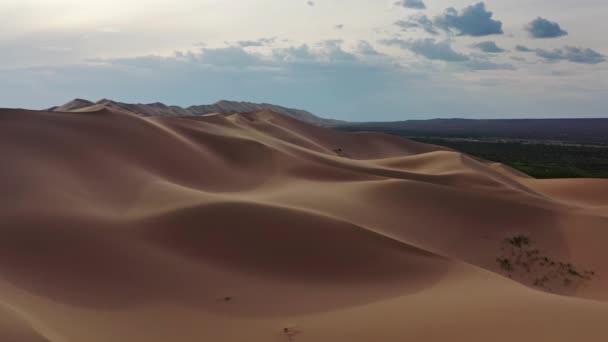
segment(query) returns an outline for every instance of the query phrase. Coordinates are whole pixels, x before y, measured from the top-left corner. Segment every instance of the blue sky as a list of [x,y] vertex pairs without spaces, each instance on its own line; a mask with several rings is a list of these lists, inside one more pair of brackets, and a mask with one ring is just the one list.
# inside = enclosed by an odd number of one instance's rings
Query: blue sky
[[603,34],[608,28],[608,2],[601,0],[488,0],[484,1],[402,0],[259,0],[237,1],[209,0],[150,0],[146,1],[92,0],[2,0],[0,10],[5,17],[0,26],[0,107],[46,108],[79,97],[94,100],[109,98],[126,102],[160,102],[184,106],[214,102],[221,99],[267,102],[309,110],[321,116],[359,121],[446,117],[494,118],[507,117],[608,117],[608,41]]

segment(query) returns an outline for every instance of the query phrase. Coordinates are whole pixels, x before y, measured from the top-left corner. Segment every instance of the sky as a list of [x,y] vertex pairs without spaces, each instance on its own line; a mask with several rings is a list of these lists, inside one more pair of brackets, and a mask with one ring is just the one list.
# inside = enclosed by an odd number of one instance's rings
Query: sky
[[132,103],[160,102],[183,106],[212,103],[220,99],[270,103],[309,110],[319,116],[354,121],[384,121],[454,117],[477,118],[608,117],[608,40],[604,34],[608,29],[608,0],[371,0],[146,0],[0,0],[0,102],[0,106],[41,109],[65,103],[74,98],[83,98],[95,101],[103,98]]

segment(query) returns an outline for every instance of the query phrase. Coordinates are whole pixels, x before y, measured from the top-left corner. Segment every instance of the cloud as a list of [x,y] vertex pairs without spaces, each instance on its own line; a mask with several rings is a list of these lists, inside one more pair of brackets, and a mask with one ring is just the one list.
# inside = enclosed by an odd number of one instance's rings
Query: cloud
[[[110,33],[99,29],[78,31],[56,30],[48,29],[48,30],[25,33],[16,38],[11,39],[4,36],[0,37],[0,68],[41,65],[64,64],[76,63],[95,54],[99,54],[104,47],[116,55],[124,54],[129,50],[133,50],[133,44],[128,33]],[[147,44],[143,40],[142,45]]]
[[446,40],[442,41],[437,41],[431,37],[425,39],[411,40],[393,39],[380,41],[380,43],[391,46],[397,46],[405,50],[407,50],[431,60],[439,60],[447,62],[457,62],[456,70],[463,70],[482,71],[487,70],[516,70],[512,64],[502,63],[495,63],[490,61],[483,57],[479,57],[469,56],[458,52],[453,49],[450,42]]
[[480,2],[465,8],[459,13],[455,8],[448,8],[445,13],[439,16],[434,19],[434,25],[446,31],[451,32],[453,31],[460,35],[477,36],[483,36],[497,34],[503,34],[502,26],[502,22],[497,20],[492,19],[493,13],[486,10],[485,2]]
[[347,61],[356,61],[357,57],[352,53],[346,51],[342,49],[343,40],[325,40],[317,43],[317,51],[315,52],[320,58],[320,60],[333,62],[340,61],[344,62]]
[[307,44],[303,44],[299,46],[291,46],[286,48],[274,49],[273,52],[273,56],[274,58],[283,62],[293,63],[294,62],[302,62],[306,61],[315,60],[315,55],[311,48]]
[[274,62],[289,63],[328,63],[351,62],[356,62],[358,59],[354,53],[346,51],[342,48],[343,40],[324,40],[324,41],[317,42],[313,48],[306,44],[303,44],[299,46],[291,46],[284,48],[274,48],[271,56],[266,56],[266,58],[260,58],[260,60],[269,60]]
[[484,52],[489,53],[501,53],[507,51],[504,49],[499,47],[495,42],[491,41],[483,41],[485,42],[480,42],[472,45],[472,47],[476,48]]
[[254,55],[249,53],[240,47],[228,47],[224,48],[219,48],[215,49],[209,48],[203,48],[202,53],[201,60],[203,64],[222,66],[247,66],[256,64],[258,62],[258,58]]
[[429,19],[426,15],[422,14],[412,15],[405,19],[399,20],[394,24],[398,26],[404,31],[408,31],[411,29],[415,29],[419,28],[424,30],[425,32],[436,35],[439,33],[435,27],[433,21]]
[[568,32],[562,29],[559,24],[540,17],[529,23],[526,27],[526,31],[528,31],[531,36],[535,38],[555,38],[563,36],[568,35]]
[[253,40],[238,41],[235,45],[242,47],[258,47],[272,45],[277,40],[276,36],[271,38],[261,38],[257,40]]
[[518,62],[527,62],[527,60],[525,58],[517,56],[511,56],[510,59]]
[[585,48],[580,48],[567,46],[562,49],[555,49],[551,50],[539,49],[535,50],[537,56],[549,61],[557,61],[566,60],[574,63],[587,64],[598,64],[606,61],[606,57],[593,49]]
[[434,39],[428,38],[426,39],[415,40],[411,42],[410,49],[413,52],[431,59],[456,62],[459,61],[464,61],[470,59],[466,56],[453,50],[449,41],[444,41],[436,42]]
[[456,52],[452,47],[450,41],[437,41],[431,38],[424,39],[412,40],[392,39],[379,41],[383,44],[388,45],[398,46],[403,49],[409,50],[416,54],[432,60],[440,60],[448,62],[460,62],[469,60],[469,57],[463,54]]
[[534,50],[529,48],[525,46],[519,45],[518,44],[515,48],[517,51],[522,52],[534,52]]
[[532,49],[521,45],[517,45],[515,50],[522,52],[534,52],[539,57],[549,62],[566,61],[582,64],[598,64],[606,61],[606,56],[590,48],[582,48],[567,46],[563,48],[550,50],[538,48],[536,49]]
[[426,9],[425,3],[421,0],[402,0],[396,2],[395,5],[400,6],[406,8],[424,10],[422,9]]
[[357,44],[355,48],[355,52],[361,55],[366,56],[380,56],[384,54],[379,53],[369,42],[364,40],[360,40]]
[[504,63],[495,63],[490,61],[479,59],[470,60],[465,62],[464,65],[473,70],[483,71],[486,70],[507,70],[512,71],[516,69],[512,64]]

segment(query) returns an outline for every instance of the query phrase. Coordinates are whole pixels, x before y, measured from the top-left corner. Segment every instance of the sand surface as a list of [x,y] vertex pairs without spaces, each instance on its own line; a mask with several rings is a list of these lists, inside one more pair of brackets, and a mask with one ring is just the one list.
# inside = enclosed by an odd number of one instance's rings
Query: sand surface
[[147,342],[398,341],[608,341],[608,180],[535,180],[499,164],[484,162],[451,150],[377,133],[343,133],[307,124],[273,112],[176,118],[148,118],[100,106],[77,112],[49,112],[1,109],[0,119],[0,342]]

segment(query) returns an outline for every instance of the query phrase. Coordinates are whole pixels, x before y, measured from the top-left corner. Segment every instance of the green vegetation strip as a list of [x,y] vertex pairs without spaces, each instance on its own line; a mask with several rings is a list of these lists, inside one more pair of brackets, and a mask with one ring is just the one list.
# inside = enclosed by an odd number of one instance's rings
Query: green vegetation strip
[[542,179],[555,178],[608,178],[608,147],[602,147],[579,145],[540,144],[538,143],[532,144],[516,142],[497,142],[455,141],[445,139],[429,138],[415,138],[416,141],[448,147],[483,159],[502,163],[533,177]]

